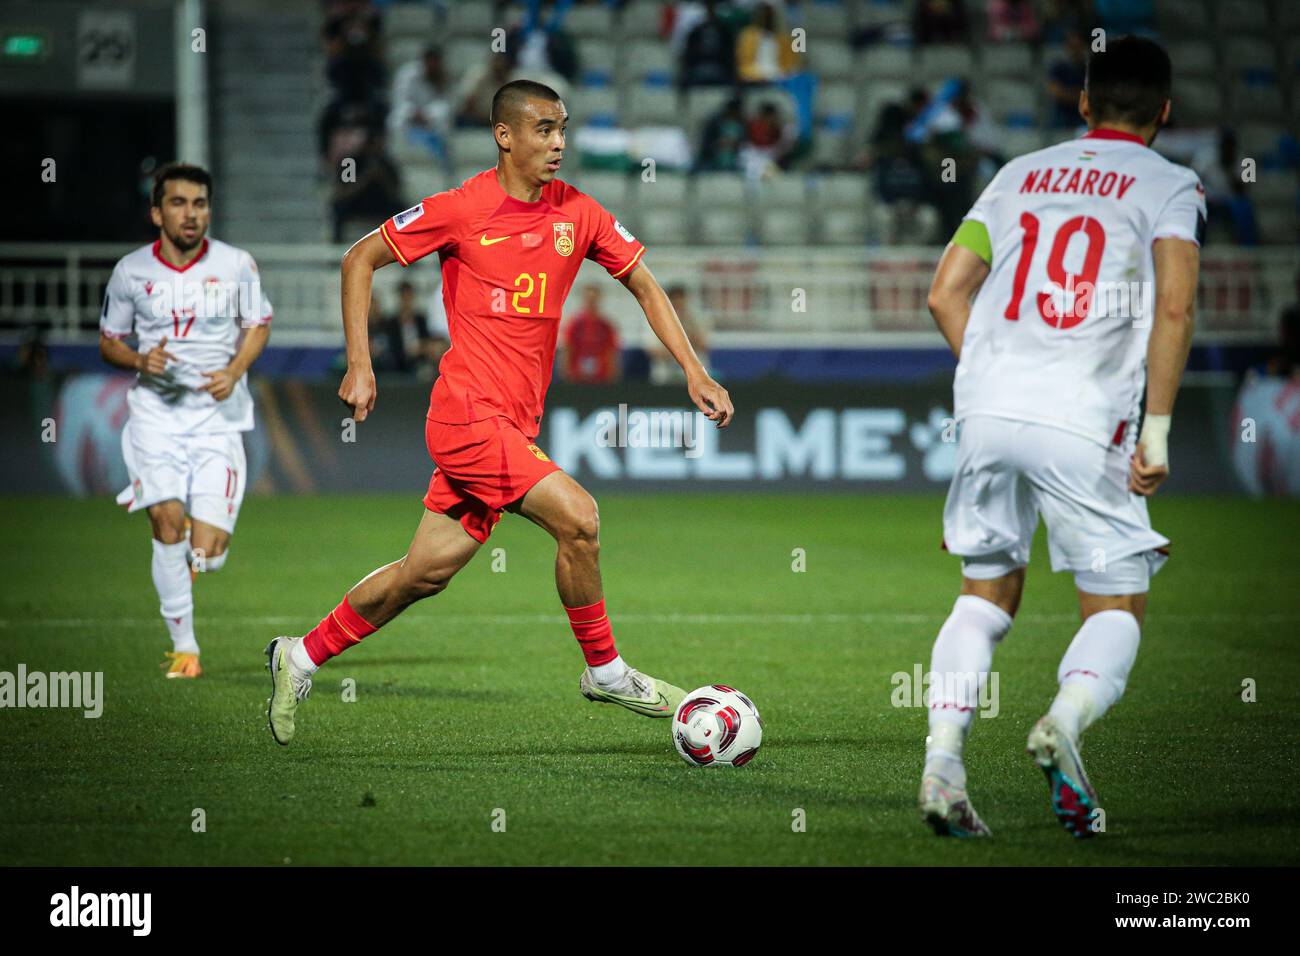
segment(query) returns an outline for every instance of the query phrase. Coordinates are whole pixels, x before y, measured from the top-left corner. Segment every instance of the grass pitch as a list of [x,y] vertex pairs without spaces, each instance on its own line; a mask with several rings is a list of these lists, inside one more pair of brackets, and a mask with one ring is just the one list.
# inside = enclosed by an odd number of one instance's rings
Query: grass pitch
[[[1069,575],[1050,575],[1039,538],[1019,619],[994,660],[1000,675],[1000,715],[977,720],[968,748],[971,797],[996,836],[987,842],[939,840],[920,824],[915,805],[926,725],[922,707],[892,707],[893,674],[928,666],[930,645],[956,594],[959,562],[939,550],[941,502],[937,498],[601,495],[604,586],[621,652],[636,667],[686,687],[729,682],[755,699],[767,725],[761,753],[741,771],[692,769],[673,752],[667,723],[584,701],[576,689],[582,662],[553,588],[553,542],[539,529],[511,515],[445,594],[425,602],[320,671],[292,747],[276,747],[266,729],[264,646],[277,633],[305,633],[360,576],[402,553],[421,512],[417,496],[247,500],[226,569],[198,581],[195,607],[206,675],[199,681],[164,681],[157,665],[168,643],[149,578],[148,521],[97,501],[0,499],[7,546],[0,553],[0,671],[104,671],[104,713],[96,720],[71,710],[0,709],[0,865],[625,864],[1294,864],[1300,861],[1296,720],[1300,712],[1299,507],[1295,503],[1155,498],[1152,519],[1173,541],[1174,558],[1155,580],[1141,650],[1125,699],[1085,737],[1085,757],[1106,813],[1106,834],[1085,844],[1071,841],[1049,813],[1044,781],[1023,753],[1025,735],[1054,695],[1056,665],[1078,623]],[[792,572],[794,548],[806,553],[806,572]],[[1257,702],[1242,702],[1245,679],[1255,681]],[[355,680],[355,703],[343,700],[343,680]]]

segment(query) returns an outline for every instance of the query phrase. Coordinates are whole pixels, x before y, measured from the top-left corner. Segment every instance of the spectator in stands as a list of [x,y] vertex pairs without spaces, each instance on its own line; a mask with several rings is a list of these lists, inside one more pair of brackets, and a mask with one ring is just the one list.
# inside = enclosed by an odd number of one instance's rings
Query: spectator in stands
[[[529,79],[549,86],[568,101],[569,82],[561,74],[541,69],[525,69],[516,66],[514,55],[508,52],[490,54],[476,66],[467,71],[460,84],[454,97],[457,108],[456,123],[458,127],[482,130],[488,119],[493,96],[501,86],[514,79]],[[507,51],[518,49],[507,42]]]
[[1065,43],[1066,35],[1073,29],[1087,37],[1092,27],[1092,0],[1047,0],[1043,12],[1043,18],[1039,32],[1039,39],[1044,43]]
[[364,148],[374,122],[369,104],[362,102],[335,101],[328,105],[320,121],[318,145],[323,164],[323,174],[327,181],[334,180],[340,175],[341,163],[346,159],[358,156]]
[[[710,367],[707,330],[696,320],[690,307],[686,287],[678,284],[667,287],[666,292],[681,322],[684,331],[706,369]],[[671,354],[651,332],[650,343],[646,351],[650,360],[649,378],[651,383],[661,385],[685,383],[685,374]]]
[[362,148],[369,128],[381,121],[386,112],[386,71],[382,57],[380,16],[366,0],[335,0],[326,11],[322,34],[330,96],[318,123],[318,149],[326,164],[326,176],[332,179],[339,174],[338,161],[345,157],[355,157]]
[[621,351],[617,329],[600,311],[601,287],[589,284],[583,288],[583,307],[565,326],[559,360],[562,375],[567,382],[585,384],[607,384],[619,382],[622,372]]
[[742,30],[737,40],[735,50],[736,72],[739,81],[749,83],[762,83],[780,80],[798,71],[800,58],[794,51],[791,37],[782,27],[777,9],[770,2],[762,2],[755,6],[751,23]]
[[701,137],[700,148],[693,171],[738,171],[740,167],[740,152],[746,141],[746,129],[741,98],[737,95],[730,97],[720,110],[706,121]]
[[685,47],[686,40],[692,30],[704,19],[706,3],[701,0],[669,0],[660,8],[659,37],[668,42],[674,57],[679,59]]
[[1042,20],[1040,36],[1043,43],[1057,44],[1066,42],[1069,32],[1076,31],[1082,33],[1085,37],[1089,35],[1092,23],[1091,0],[1048,0]]
[[995,42],[1038,42],[1040,28],[1032,0],[989,0],[986,12],[988,23],[988,38]]
[[[940,214],[939,234],[929,240],[942,242],[956,230],[975,199],[973,187],[982,151],[973,140],[984,132],[984,148],[997,149],[995,133],[991,145],[986,131],[981,131],[976,118],[981,112],[972,100],[969,83],[964,80],[948,80],[904,132],[909,140],[922,143],[922,169],[926,177],[925,201],[936,208]],[[954,175],[945,175],[947,166]]]
[[451,126],[452,116],[451,92],[445,74],[442,52],[438,47],[431,45],[425,49],[421,59],[404,64],[396,71],[388,120],[390,135],[395,138],[401,137],[424,146],[438,159],[444,163],[448,160],[447,141]]
[[384,321],[384,329],[387,339],[387,353],[391,369],[406,374],[412,374],[424,381],[433,378],[433,369],[441,355],[434,338],[430,333],[426,315],[417,309],[413,285],[408,281],[403,281],[399,286],[399,303],[396,311]]
[[349,222],[360,222],[366,232],[402,206],[400,170],[386,152],[386,138],[381,128],[371,129],[363,149],[355,159],[354,179],[345,167],[333,194],[333,242],[342,242]]
[[578,81],[579,63],[576,42],[563,28],[563,15],[570,3],[555,3],[550,0],[534,1],[528,5],[519,24],[507,34],[507,48],[517,51],[516,66],[536,80],[541,73],[556,73],[570,83]]
[[1000,127],[992,120],[990,111],[975,95],[970,81],[962,79],[951,104],[960,119],[966,142],[975,160],[985,166],[983,179],[990,178],[1009,158],[1002,152],[1002,135]]
[[912,23],[914,44],[921,45],[943,43],[967,43],[970,38],[969,22],[963,0],[915,0]]
[[1050,64],[1048,74],[1048,91],[1053,105],[1048,119],[1051,126],[1058,129],[1079,127],[1083,123],[1079,111],[1079,99],[1084,83],[1087,54],[1087,45],[1083,33],[1077,30],[1070,30],[1065,36],[1064,58]]
[[466,73],[457,92],[456,101],[459,105],[457,112],[457,125],[464,127],[482,128],[489,118],[492,98],[497,90],[510,80],[514,62],[508,52],[490,53],[488,58]]
[[1259,232],[1254,208],[1241,172],[1237,136],[1231,128],[1224,128],[1219,134],[1217,161],[1207,169],[1199,170],[1206,194],[1207,212],[1211,220],[1226,221],[1230,227],[1234,244],[1245,246],[1259,245]]
[[730,26],[719,17],[717,0],[708,0],[703,5],[701,17],[685,36],[679,58],[678,87],[684,89],[694,86],[729,85],[736,81],[736,42]]
[[873,172],[878,196],[886,204],[915,201],[921,198],[925,176],[920,146],[907,140],[904,130],[925,110],[930,97],[924,88],[919,86],[911,89],[905,101],[887,103],[882,108],[866,148],[855,160],[855,167]]
[[[674,56],[680,55],[688,35],[704,17],[707,0],[668,0],[664,5],[660,28],[661,37],[667,38]],[[757,0],[716,0],[715,11],[734,39],[748,25],[752,17],[752,8]]]
[[797,129],[794,123],[783,116],[775,102],[768,101],[762,103],[757,113],[746,122],[746,141],[740,152],[741,167],[749,178],[757,180],[788,168],[797,142]]
[[380,14],[365,0],[336,0],[327,12],[322,29],[322,37],[326,59],[326,73],[334,98],[346,102],[382,102],[386,81],[386,73],[382,55]]

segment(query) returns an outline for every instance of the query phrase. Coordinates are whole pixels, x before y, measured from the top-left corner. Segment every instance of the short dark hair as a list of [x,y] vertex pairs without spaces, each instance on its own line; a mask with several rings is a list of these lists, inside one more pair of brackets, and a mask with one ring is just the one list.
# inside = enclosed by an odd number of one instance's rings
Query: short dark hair
[[492,127],[499,123],[504,123],[509,126],[513,126],[528,99],[538,99],[553,102],[561,101],[559,94],[552,88],[544,84],[524,79],[510,81],[498,89],[493,97],[489,119]]
[[172,162],[160,167],[154,175],[151,196],[151,206],[160,208],[165,191],[165,183],[172,180],[181,180],[204,186],[210,204],[213,191],[211,175],[200,166],[177,162]]
[[1141,37],[1127,35],[1108,42],[1104,50],[1090,54],[1086,70],[1085,83],[1091,115],[1095,122],[1117,121],[1139,126],[1147,126],[1157,121],[1165,103],[1170,97],[1172,78],[1171,61],[1166,51],[1155,41]]

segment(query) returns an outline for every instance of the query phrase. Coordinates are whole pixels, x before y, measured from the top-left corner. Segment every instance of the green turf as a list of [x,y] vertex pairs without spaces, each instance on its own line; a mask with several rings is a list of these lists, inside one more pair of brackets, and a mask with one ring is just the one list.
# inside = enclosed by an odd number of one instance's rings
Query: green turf
[[[941,501],[931,498],[604,495],[601,499],[604,581],[620,649],[634,666],[689,688],[718,680],[744,689],[762,708],[767,733],[759,756],[741,771],[692,769],[673,752],[667,724],[583,701],[576,688],[582,662],[553,590],[551,539],[519,517],[506,517],[489,543],[504,550],[507,571],[495,574],[486,548],[441,596],[422,604],[321,671],[291,748],[276,747],[266,728],[263,647],[275,634],[305,632],[368,570],[400,555],[420,513],[418,501],[394,497],[249,499],[227,568],[198,582],[197,617],[207,673],[199,682],[165,682],[157,666],[167,642],[149,577],[148,523],[102,502],[0,499],[7,546],[0,555],[0,670],[103,670],[106,702],[98,721],[67,710],[0,710],[0,864],[1275,864],[1300,862],[1296,721],[1300,696],[1297,504],[1157,498],[1154,521],[1174,542],[1175,558],[1156,581],[1141,651],[1125,700],[1086,736],[1085,755],[1108,817],[1105,837],[1077,845],[1053,821],[1041,777],[1022,752],[1027,730],[1052,698],[1056,664],[1076,626],[1070,578],[1047,573],[1044,541],[1038,540],[1020,620],[998,654],[1001,715],[977,721],[968,749],[972,796],[996,838],[983,842],[939,841],[920,825],[914,805],[926,726],[923,709],[891,707],[891,674],[928,663],[930,644],[954,597],[958,562],[938,549]],[[1243,678],[1257,681],[1258,703],[1241,701]],[[792,573],[792,549],[806,549],[807,572]],[[206,833],[191,831],[193,809],[206,811]],[[356,680],[356,702],[340,699],[343,679]],[[791,832],[794,809],[806,812],[806,833]],[[505,810],[506,832],[492,831],[494,809]]]

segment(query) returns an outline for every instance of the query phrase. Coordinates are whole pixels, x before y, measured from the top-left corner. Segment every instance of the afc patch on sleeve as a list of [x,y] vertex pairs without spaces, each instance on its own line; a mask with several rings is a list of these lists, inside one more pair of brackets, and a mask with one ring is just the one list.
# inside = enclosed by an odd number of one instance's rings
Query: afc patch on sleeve
[[614,230],[628,242],[634,242],[636,241],[633,235],[616,219],[614,222]]
[[393,218],[395,227],[399,232],[412,222],[421,217],[424,213],[423,202],[400,213],[396,214]]

